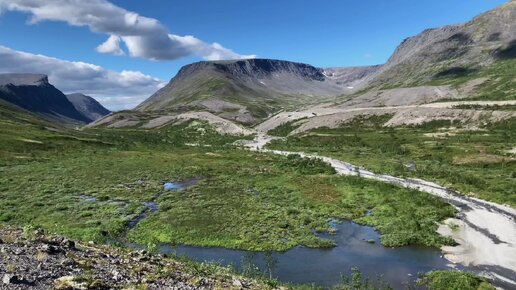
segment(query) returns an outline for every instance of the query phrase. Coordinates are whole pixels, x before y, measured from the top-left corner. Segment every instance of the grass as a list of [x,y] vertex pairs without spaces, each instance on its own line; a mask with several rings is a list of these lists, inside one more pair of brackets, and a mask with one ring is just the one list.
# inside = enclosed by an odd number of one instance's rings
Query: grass
[[512,100],[516,99],[515,80],[515,72],[514,68],[516,64],[516,59],[507,59],[503,60],[497,60],[490,64],[484,67],[474,68],[472,69],[464,68],[471,73],[465,73],[462,75],[453,74],[445,75],[438,73],[430,82],[422,83],[425,85],[450,85],[453,87],[457,88],[474,79],[486,78],[487,80],[478,86],[474,93],[474,95],[467,99],[482,100]]
[[286,122],[269,131],[268,134],[272,136],[286,137],[290,133],[299,127],[301,125],[294,125],[293,122]]
[[[300,245],[312,247],[332,247],[334,242],[317,237],[312,231],[331,231],[328,220],[332,218],[351,219],[362,224],[374,226],[382,233],[382,243],[389,246],[414,244],[437,246],[451,242],[435,234],[438,222],[454,215],[454,209],[443,202],[426,194],[360,178],[336,176],[330,166],[319,161],[305,159],[298,156],[277,156],[238,149],[230,145],[239,137],[221,136],[204,123],[192,122],[153,131],[100,129],[79,131],[64,129],[58,132],[33,124],[14,122],[0,128],[0,222],[23,226],[29,224],[76,239],[103,242],[111,241],[125,232],[128,221],[141,213],[146,208],[141,204],[159,194],[159,212],[149,216],[128,233],[128,239],[139,243],[151,245],[161,242],[202,246],[216,246],[252,250],[284,250]],[[179,181],[193,177],[204,177],[203,181],[193,188],[179,192],[162,192],[162,184],[166,181]],[[94,202],[81,198],[82,195],[97,197]],[[366,212],[371,209],[373,214],[366,217]],[[186,145],[192,143],[199,145],[194,147]]]
[[[22,113],[13,118],[11,111],[0,111],[11,115],[0,115],[0,223],[22,226],[28,236],[37,228],[85,241],[110,242],[126,232],[128,221],[143,212],[142,202],[150,200],[158,193],[159,212],[150,215],[126,234],[129,240],[153,246],[161,242],[202,246],[216,246],[252,250],[284,250],[300,245],[312,247],[331,247],[334,242],[319,238],[313,231],[332,232],[328,222],[332,218],[349,219],[361,224],[373,226],[381,233],[381,243],[387,246],[422,245],[438,247],[453,242],[436,234],[437,223],[455,214],[454,209],[440,200],[427,194],[361,178],[337,176],[331,167],[317,160],[307,160],[297,155],[279,156],[246,151],[232,146],[237,137],[219,135],[206,123],[190,122],[153,131],[133,130],[90,129],[81,131],[53,126]],[[344,144],[352,148],[370,137],[374,139],[382,134],[378,127],[382,120],[361,120],[360,124],[380,135],[370,135],[371,131],[346,133]],[[334,289],[375,289],[378,285],[387,290],[388,285],[372,283],[355,270],[350,278]],[[195,187],[179,192],[162,191],[163,181],[179,181],[192,177],[204,177]],[[216,275],[227,270],[212,265],[189,262],[185,268],[199,276]],[[383,142],[385,153],[405,152],[404,143],[399,140],[401,132],[393,131],[398,143]],[[341,131],[333,131],[324,137],[331,141],[329,145],[341,142]],[[267,277],[260,280],[266,288],[278,287],[278,282]],[[426,285],[440,285],[441,280],[429,275],[425,281]],[[291,289],[307,289],[311,287],[287,285]],[[96,197],[94,202],[84,199],[81,195]],[[46,260],[45,255],[37,253],[35,259]],[[492,130],[504,130],[504,124]],[[492,150],[498,150],[507,149],[502,145]],[[327,153],[329,146],[320,151]],[[5,242],[10,237],[1,237]]]
[[484,278],[479,277],[470,273],[458,271],[434,271],[424,275],[422,279],[419,282],[420,285],[425,286],[430,290],[492,290],[496,289]]
[[457,105],[452,107],[455,109],[464,109],[479,110],[500,111],[516,111],[516,105],[487,105],[489,106],[481,105],[475,105],[461,104],[463,105]]
[[484,199],[516,206],[516,194],[515,181],[516,163],[515,156],[509,152],[516,145],[516,118],[495,124],[487,124],[482,128],[475,130],[464,127],[460,124],[452,124],[448,121],[438,121],[414,127],[385,128],[373,125],[359,126],[353,123],[335,129],[321,128],[282,140],[274,140],[268,148],[293,151],[312,152],[351,162],[379,173],[384,173],[396,176],[416,177],[433,181],[458,190],[463,193],[477,196]]

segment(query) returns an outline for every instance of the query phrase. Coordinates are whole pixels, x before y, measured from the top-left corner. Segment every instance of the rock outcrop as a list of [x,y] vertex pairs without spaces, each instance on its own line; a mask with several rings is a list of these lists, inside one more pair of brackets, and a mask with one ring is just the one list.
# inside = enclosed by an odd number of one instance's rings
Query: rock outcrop
[[265,287],[256,281],[234,275],[228,269],[222,268],[214,273],[204,275],[197,271],[189,264],[158,255],[152,255],[144,251],[133,251],[96,245],[91,242],[87,243],[76,242],[56,235],[45,235],[42,231],[29,228],[22,230],[14,228],[0,228],[0,289],[215,289],[264,289]]

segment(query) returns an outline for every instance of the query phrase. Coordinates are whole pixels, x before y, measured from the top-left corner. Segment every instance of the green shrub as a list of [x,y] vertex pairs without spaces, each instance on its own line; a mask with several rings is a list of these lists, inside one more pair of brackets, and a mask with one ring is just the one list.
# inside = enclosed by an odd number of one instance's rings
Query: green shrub
[[427,286],[429,290],[487,290],[496,289],[488,283],[486,279],[482,278],[470,273],[459,271],[434,271],[427,274],[417,283],[422,286]]
[[297,154],[291,154],[287,156],[280,159],[279,166],[282,168],[289,168],[301,174],[311,175],[316,174],[334,174],[336,173],[333,167],[325,162],[319,159],[315,158],[304,158]]

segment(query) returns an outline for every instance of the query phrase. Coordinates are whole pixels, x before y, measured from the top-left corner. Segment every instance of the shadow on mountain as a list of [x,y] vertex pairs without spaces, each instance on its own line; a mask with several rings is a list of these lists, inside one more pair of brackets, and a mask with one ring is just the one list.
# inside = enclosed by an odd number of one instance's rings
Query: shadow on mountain
[[488,38],[487,41],[499,41],[500,39],[501,33],[495,33],[491,34]]
[[516,58],[516,39],[510,42],[508,46],[504,48],[500,48],[494,51],[493,56],[497,59],[503,60],[506,59],[511,59]]
[[444,41],[452,41],[457,43],[458,44],[464,45],[471,44],[473,41],[471,37],[471,36],[466,33],[459,32],[451,36],[446,40]]
[[452,67],[441,71],[434,75],[434,78],[441,78],[458,77],[462,77],[470,75],[478,71],[477,69],[474,69],[462,67]]

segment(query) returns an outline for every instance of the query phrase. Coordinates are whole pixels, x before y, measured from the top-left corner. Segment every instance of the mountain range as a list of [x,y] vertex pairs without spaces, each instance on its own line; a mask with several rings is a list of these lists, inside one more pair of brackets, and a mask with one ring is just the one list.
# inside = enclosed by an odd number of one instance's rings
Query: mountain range
[[[213,115],[212,120],[220,118],[246,126],[254,126],[281,112],[301,111],[313,108],[347,108],[420,105],[441,100],[460,100],[464,99],[481,100],[510,100],[516,97],[514,82],[516,59],[516,1],[512,1],[478,16],[467,23],[426,30],[419,34],[404,40],[385,64],[373,66],[342,68],[318,68],[311,65],[280,60],[262,59],[253,59],[226,61],[203,61],[184,66],[169,83],[133,110],[109,116],[93,125],[121,127],[139,125],[149,128],[165,125],[177,119],[183,119],[186,112],[206,112]],[[313,114],[302,114],[303,118],[311,118],[318,114],[315,109]],[[195,113],[185,117],[198,118],[199,114]]]
[[0,99],[4,105],[16,106],[18,108],[28,111],[46,119],[60,123],[81,124],[86,124],[96,120],[110,113],[110,111],[106,109],[91,97],[80,94],[76,94],[66,95],[51,84],[50,84],[46,75],[38,74],[0,74]]
[[[112,114],[92,98],[79,94],[65,95],[49,83],[46,76],[29,74],[0,74],[0,100],[50,119],[81,124],[93,122],[90,126],[157,128],[183,119],[200,119],[234,128],[245,126],[269,130],[287,122],[316,119],[322,124],[336,126],[339,118],[335,114],[356,108],[394,107],[394,111],[444,100],[516,100],[515,76],[516,51],[516,1],[511,1],[501,6],[478,16],[466,23],[425,30],[419,34],[404,40],[385,64],[377,66],[320,68],[307,64],[271,59],[251,59],[220,61],[203,61],[187,65],[181,68],[168,84],[132,110],[119,112]],[[465,113],[460,110],[426,110],[423,114],[432,114],[433,118],[461,118]],[[233,132],[244,132],[240,129]]]

